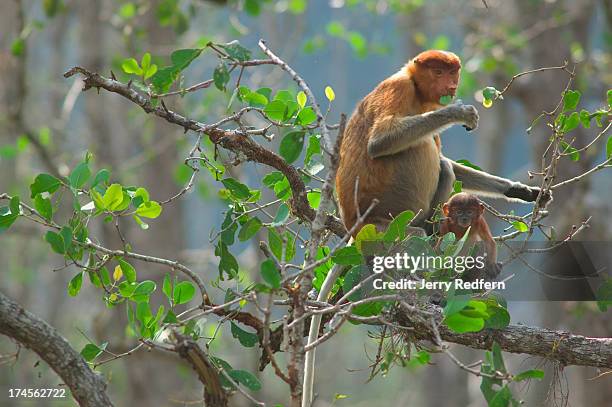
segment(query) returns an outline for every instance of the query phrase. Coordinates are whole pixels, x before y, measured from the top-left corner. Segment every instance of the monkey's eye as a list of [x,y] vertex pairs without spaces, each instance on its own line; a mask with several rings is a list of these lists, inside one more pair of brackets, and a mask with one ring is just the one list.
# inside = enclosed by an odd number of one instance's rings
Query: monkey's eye
[[452,75],[456,75],[458,72],[458,70],[456,69],[454,69],[450,71],[451,76]]
[[440,69],[434,69],[433,71],[436,76],[441,76],[443,73],[444,72]]

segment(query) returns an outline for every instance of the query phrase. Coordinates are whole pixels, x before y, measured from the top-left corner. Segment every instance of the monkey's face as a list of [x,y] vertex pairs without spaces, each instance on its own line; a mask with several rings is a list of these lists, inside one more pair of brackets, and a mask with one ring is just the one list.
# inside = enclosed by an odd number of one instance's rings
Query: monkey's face
[[449,96],[454,97],[456,93],[459,81],[460,73],[460,69],[455,67],[433,67],[429,69],[432,87],[434,91],[434,97],[439,98],[443,96]]
[[472,209],[466,209],[462,210],[455,211],[451,216],[456,224],[463,228],[466,228],[472,225],[473,221],[477,218],[477,213]]
[[416,71],[415,80],[417,86],[427,101],[431,102],[438,103],[441,97],[446,96],[454,97],[456,93],[459,81],[460,73],[460,68],[438,64],[430,66],[418,66]]

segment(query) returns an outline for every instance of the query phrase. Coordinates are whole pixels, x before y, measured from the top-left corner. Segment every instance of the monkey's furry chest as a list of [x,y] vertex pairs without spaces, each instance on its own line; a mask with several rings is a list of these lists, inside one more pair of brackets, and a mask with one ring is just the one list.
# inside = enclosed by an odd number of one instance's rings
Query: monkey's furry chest
[[408,209],[412,210],[416,213],[419,209],[428,211],[430,203],[437,188],[440,169],[440,155],[433,139],[432,138],[392,156],[384,158],[393,169],[391,186],[384,195],[379,210],[394,216]]

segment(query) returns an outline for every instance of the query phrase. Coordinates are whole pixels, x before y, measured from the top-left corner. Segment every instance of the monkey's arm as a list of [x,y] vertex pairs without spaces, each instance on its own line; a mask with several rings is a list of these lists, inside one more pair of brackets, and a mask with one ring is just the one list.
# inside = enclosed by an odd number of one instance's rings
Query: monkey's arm
[[472,105],[452,104],[437,110],[413,116],[403,117],[388,116],[376,121],[371,131],[371,135],[368,142],[368,154],[372,159],[401,152],[427,137],[439,132],[451,125],[457,123],[463,123],[470,129],[476,129],[478,121],[478,113]]
[[496,263],[497,259],[496,246],[486,220],[481,216],[479,224],[478,233],[484,244],[487,255],[487,261],[491,263]]
[[[454,173],[457,181],[461,181],[463,190],[472,192],[479,196],[504,197],[508,200],[513,201],[519,201],[534,202],[537,198],[541,191],[539,187],[533,187],[517,182],[476,170],[453,161],[451,161]],[[544,206],[552,200],[551,192],[547,191],[542,196],[541,201]],[[444,157],[441,159],[448,159]]]

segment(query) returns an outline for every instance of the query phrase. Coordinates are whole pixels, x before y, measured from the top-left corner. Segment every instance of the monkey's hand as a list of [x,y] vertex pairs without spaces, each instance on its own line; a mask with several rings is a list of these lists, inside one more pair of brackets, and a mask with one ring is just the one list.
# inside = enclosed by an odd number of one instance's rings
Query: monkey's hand
[[468,105],[461,103],[459,100],[458,102],[448,106],[447,107],[451,112],[458,122],[464,123],[463,127],[465,127],[469,131],[476,129],[478,125],[479,117],[477,110],[473,105]]
[[[542,188],[524,185],[518,182],[517,182],[504,194],[507,196],[513,198],[517,198],[527,202],[535,202],[540,194]],[[540,199],[540,203],[542,207],[546,207],[553,200],[552,193],[550,190],[543,191]]]

